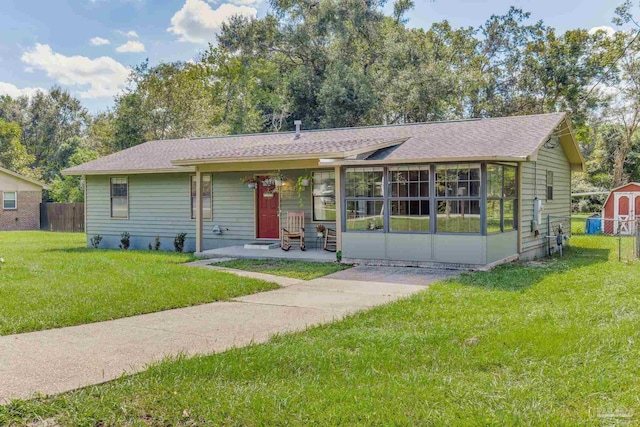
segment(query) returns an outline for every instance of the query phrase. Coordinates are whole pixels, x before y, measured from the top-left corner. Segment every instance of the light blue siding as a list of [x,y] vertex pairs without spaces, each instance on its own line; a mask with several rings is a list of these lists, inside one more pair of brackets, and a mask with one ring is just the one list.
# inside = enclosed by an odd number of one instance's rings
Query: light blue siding
[[195,222],[190,219],[190,174],[146,174],[128,176],[129,190],[129,219],[115,219],[110,217],[110,176],[88,176],[86,181],[87,189],[87,213],[86,224],[87,240],[98,233],[104,238],[101,247],[118,247],[121,233],[128,231],[131,235],[131,249],[145,249],[158,235],[161,239],[163,249],[172,250],[174,237],[181,232],[188,233],[187,249],[191,250],[195,245]]
[[[173,239],[178,233],[187,232],[186,250],[195,251],[195,220],[191,220],[190,199],[190,174],[142,174],[129,176],[129,219],[110,219],[110,176],[87,176],[87,240],[98,233],[104,238],[101,247],[118,248],[121,232],[131,233],[131,249],[145,249],[159,236],[164,250],[173,250]],[[243,244],[255,240],[256,235],[255,216],[255,190],[240,182],[243,176],[256,174],[269,175],[270,171],[257,171],[252,173],[212,173],[213,205],[213,219],[203,221],[203,249],[209,249]],[[290,180],[280,193],[281,223],[285,224],[287,211],[305,211],[307,245],[313,247],[316,242],[316,223],[312,223],[311,200],[311,186],[307,187],[301,196],[302,207],[293,188],[296,178],[310,171],[285,171]],[[221,235],[214,234],[213,229],[216,224],[222,231]],[[335,228],[335,223],[323,222],[325,226]]]
[[[522,164],[522,178],[521,187],[522,207],[521,218],[522,246],[521,259],[527,259],[546,256],[547,215],[567,217],[571,215],[571,172],[570,165],[561,145],[556,141],[555,148],[544,147],[539,150],[537,162],[527,162]],[[543,202],[543,209],[541,215],[542,220],[539,226],[539,236],[532,229],[531,223],[534,217],[534,200],[536,196]],[[553,171],[554,177],[554,197],[552,201],[546,200],[546,175],[548,170]]]

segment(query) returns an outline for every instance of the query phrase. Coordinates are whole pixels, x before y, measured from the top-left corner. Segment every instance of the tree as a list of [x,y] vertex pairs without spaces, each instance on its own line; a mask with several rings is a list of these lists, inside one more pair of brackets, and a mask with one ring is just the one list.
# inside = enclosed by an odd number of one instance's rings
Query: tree
[[34,159],[33,156],[29,155],[26,149],[20,140],[21,134],[20,126],[16,123],[10,123],[0,119],[0,166],[21,174],[30,176],[34,175],[29,168]]
[[57,87],[53,87],[49,92],[38,92],[30,98],[22,97],[14,100],[5,96],[0,102],[0,118],[6,121],[12,121],[17,123],[22,131],[21,141],[29,154],[33,156],[31,167],[42,174],[41,178],[48,181],[58,174],[59,169],[55,162],[51,162],[61,145],[65,144],[72,138],[81,138],[86,130],[89,119],[88,113],[79,100],[71,96],[68,92]]
[[[84,202],[84,192],[82,184],[81,177],[77,176],[63,176],[57,175],[51,182],[49,189],[49,197],[56,202],[65,203]],[[75,149],[72,155],[69,157],[67,167],[71,167],[94,160],[98,157],[97,153],[86,147],[80,148]]]
[[[184,62],[162,63],[151,68],[147,61],[133,69],[130,79],[131,88],[116,98],[116,105],[111,118],[103,117],[101,125],[113,127],[107,131],[113,134],[110,151],[125,149],[149,140],[192,137],[215,134],[214,124],[216,112],[211,103],[210,82],[210,72],[205,64]],[[113,122],[107,124],[106,119]],[[103,127],[103,132],[108,130]]]
[[375,106],[377,99],[367,76],[340,62],[336,62],[328,67],[327,72],[328,76],[324,82],[318,94],[318,100],[323,113],[321,123],[322,127],[342,127],[363,125],[366,121],[366,117]]

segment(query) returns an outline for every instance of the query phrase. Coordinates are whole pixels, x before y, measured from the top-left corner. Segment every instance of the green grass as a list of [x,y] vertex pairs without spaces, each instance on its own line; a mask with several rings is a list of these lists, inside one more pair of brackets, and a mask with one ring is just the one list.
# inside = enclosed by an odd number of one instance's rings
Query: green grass
[[[437,217],[436,227],[438,232],[443,233],[480,233],[480,219],[478,216],[468,215],[463,218],[461,216],[452,214],[448,219],[443,215]],[[397,232],[410,231],[429,231],[429,224],[430,219],[426,217],[391,217],[391,229]],[[376,230],[384,229],[383,218],[379,216],[372,216],[353,219],[347,219],[347,230],[357,231]]]
[[36,232],[1,232],[0,237],[0,256],[6,260],[0,271],[0,335],[4,335],[94,322],[227,299],[236,296],[276,288],[276,284],[239,277],[230,274],[180,265],[193,259],[192,255],[164,252],[87,249],[84,234]]
[[640,307],[639,264],[616,262],[610,239],[595,240],[576,236],[566,256],[542,263],[509,265],[432,285],[429,289],[410,298],[349,317],[343,321],[272,339],[269,343],[196,358],[165,361],[140,374],[55,397],[15,402],[0,409],[0,423],[25,423],[30,420],[54,418],[62,425],[186,425],[537,425],[611,425],[640,423],[640,358]]
[[390,216],[390,231],[395,232],[405,232],[409,231],[428,232],[430,231],[430,217],[420,217],[398,216]]
[[350,268],[350,266],[336,263],[327,263],[281,260],[262,260],[238,259],[215,264],[213,265],[224,267],[282,276],[292,278],[306,280],[310,280]]

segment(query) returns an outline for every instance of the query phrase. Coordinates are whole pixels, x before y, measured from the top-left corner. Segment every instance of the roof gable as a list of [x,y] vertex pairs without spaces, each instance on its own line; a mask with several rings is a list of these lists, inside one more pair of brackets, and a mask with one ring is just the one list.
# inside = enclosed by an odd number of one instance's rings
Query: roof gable
[[47,187],[46,184],[36,180],[17,173],[5,168],[1,167],[0,168],[0,174],[5,174],[18,179],[40,187],[44,189],[48,188]]
[[583,172],[586,168],[586,164],[581,152],[570,121],[566,115],[565,115],[555,128],[542,140],[531,160],[535,160],[539,151],[551,137],[557,137],[563,149],[565,155],[573,171]]
[[604,203],[603,204],[603,209],[608,204],[610,200],[612,195],[617,192],[625,192],[626,189],[627,191],[627,187],[631,187],[628,192],[636,192],[640,191],[640,183],[636,182],[631,182],[629,183],[628,183],[612,189],[607,196]]

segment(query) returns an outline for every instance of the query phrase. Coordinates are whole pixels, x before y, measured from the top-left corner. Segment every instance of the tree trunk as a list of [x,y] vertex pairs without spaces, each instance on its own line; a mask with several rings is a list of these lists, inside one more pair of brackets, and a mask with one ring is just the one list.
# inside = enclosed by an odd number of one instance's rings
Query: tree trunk
[[626,184],[624,177],[624,166],[631,148],[632,142],[632,138],[635,128],[623,134],[620,145],[615,151],[614,158],[613,181],[613,187],[615,188]]
[[616,188],[624,185],[624,165],[627,155],[628,150],[624,150],[621,146],[615,153],[614,158],[613,181],[613,187]]

